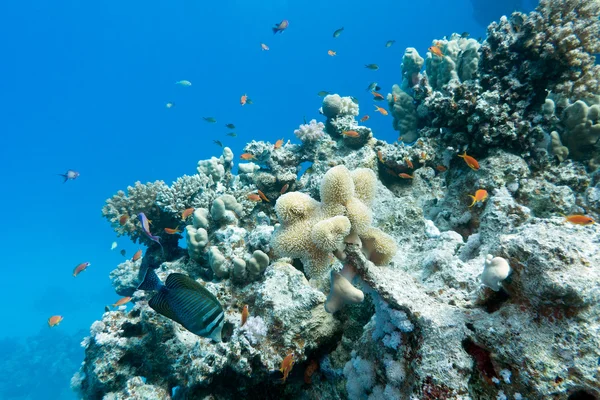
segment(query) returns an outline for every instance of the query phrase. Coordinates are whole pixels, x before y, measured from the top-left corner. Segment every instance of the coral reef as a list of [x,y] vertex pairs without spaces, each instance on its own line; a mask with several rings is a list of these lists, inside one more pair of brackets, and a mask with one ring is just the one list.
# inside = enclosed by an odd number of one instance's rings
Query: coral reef
[[[240,164],[236,176],[231,151],[198,163],[197,175],[181,177],[170,186],[162,182],[136,185],[108,200],[102,212],[118,234],[150,246],[140,260],[123,262],[109,275],[118,294],[132,296],[133,309],[109,311],[92,325],[90,335],[84,341],[85,361],[71,383],[83,398],[200,398],[407,399],[553,399],[600,398],[598,389],[600,349],[600,309],[597,304],[600,281],[600,229],[596,223],[581,225],[567,222],[563,215],[582,214],[600,220],[599,136],[600,96],[594,54],[600,52],[599,1],[542,0],[538,9],[527,15],[517,12],[490,25],[484,42],[455,34],[434,42],[424,60],[413,47],[405,50],[400,81],[386,98],[402,141],[391,144],[373,137],[373,132],[356,121],[359,110],[353,98],[330,95],[323,99],[324,124],[313,120],[294,131],[301,143],[252,141],[243,148],[251,162]],[[152,293],[136,289],[150,267],[163,281],[171,273],[184,273],[201,284],[221,302],[226,319],[222,343],[199,337],[147,306]],[[142,211],[153,221],[151,231],[165,240],[165,256],[141,234],[135,216]],[[296,363],[282,383],[281,362],[291,352]],[[183,229],[188,249],[179,248],[180,235],[166,235],[164,227]],[[470,206],[477,190],[486,190],[487,200]],[[472,169],[460,156],[466,153],[480,166]],[[303,162],[312,164],[299,178]],[[196,209],[183,220],[183,210]]]

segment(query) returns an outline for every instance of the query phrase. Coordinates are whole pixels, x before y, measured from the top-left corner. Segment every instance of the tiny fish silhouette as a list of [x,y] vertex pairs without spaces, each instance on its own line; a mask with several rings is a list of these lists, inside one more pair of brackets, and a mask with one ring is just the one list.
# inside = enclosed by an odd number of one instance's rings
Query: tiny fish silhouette
[[68,171],[64,174],[58,174],[58,175],[63,177],[64,179],[63,183],[65,183],[69,180],[73,180],[77,179],[80,175],[80,173],[76,171],[72,170],[66,170]]

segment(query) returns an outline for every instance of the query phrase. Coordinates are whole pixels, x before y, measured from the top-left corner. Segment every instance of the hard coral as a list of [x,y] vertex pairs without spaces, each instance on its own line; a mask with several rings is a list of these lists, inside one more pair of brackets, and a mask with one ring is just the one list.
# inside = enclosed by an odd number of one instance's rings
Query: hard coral
[[[331,263],[332,252],[343,250],[344,239],[351,233],[359,237],[364,234],[366,239],[373,242],[372,247],[377,249],[375,262],[380,265],[388,261],[395,253],[397,249],[395,242],[384,233],[371,226],[372,216],[368,206],[372,201],[375,193],[374,188],[376,177],[372,171],[365,169],[356,170],[352,173],[344,166],[336,166],[328,171],[322,179],[320,191],[321,203],[302,193],[292,192],[281,196],[274,207],[282,225],[276,230],[272,240],[272,246],[280,255],[299,259],[303,262],[306,274],[309,278],[321,276]],[[357,196],[356,186],[360,188]]]

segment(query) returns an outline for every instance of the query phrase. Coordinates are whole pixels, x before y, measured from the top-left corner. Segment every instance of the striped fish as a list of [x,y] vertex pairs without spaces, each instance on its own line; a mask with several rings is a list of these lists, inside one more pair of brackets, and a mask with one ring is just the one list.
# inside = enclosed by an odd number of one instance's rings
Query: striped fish
[[148,269],[140,287],[148,291],[153,286],[159,292],[150,299],[149,306],[157,312],[178,323],[191,332],[199,336],[210,338],[216,342],[222,341],[221,333],[224,325],[224,311],[218,299],[209,291],[197,282],[186,275],[178,273],[173,273],[168,276],[164,285],[160,281],[153,269]]

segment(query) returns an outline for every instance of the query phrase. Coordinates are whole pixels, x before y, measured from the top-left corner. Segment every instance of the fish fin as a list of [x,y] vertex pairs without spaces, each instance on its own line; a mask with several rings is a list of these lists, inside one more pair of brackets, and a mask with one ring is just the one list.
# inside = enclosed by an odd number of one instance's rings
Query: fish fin
[[148,301],[148,305],[154,310],[160,314],[176,322],[181,323],[178,317],[172,309],[168,299],[168,291],[160,291]]
[[136,288],[139,290],[143,290],[147,291],[152,290],[159,290],[163,285],[156,273],[155,270],[148,267],[140,269],[139,275],[141,279],[141,284]]
[[[273,27],[272,29],[274,34],[277,34],[279,30],[277,27]],[[276,25],[278,25],[277,23]]]
[[66,174],[58,174],[58,175],[63,177],[64,179],[63,183],[66,183],[68,180],[68,175]]
[[218,299],[207,289],[196,281],[188,276],[184,274],[178,273],[172,273],[166,278],[165,286],[170,289],[180,289],[191,290],[199,292],[213,301],[218,303]]

